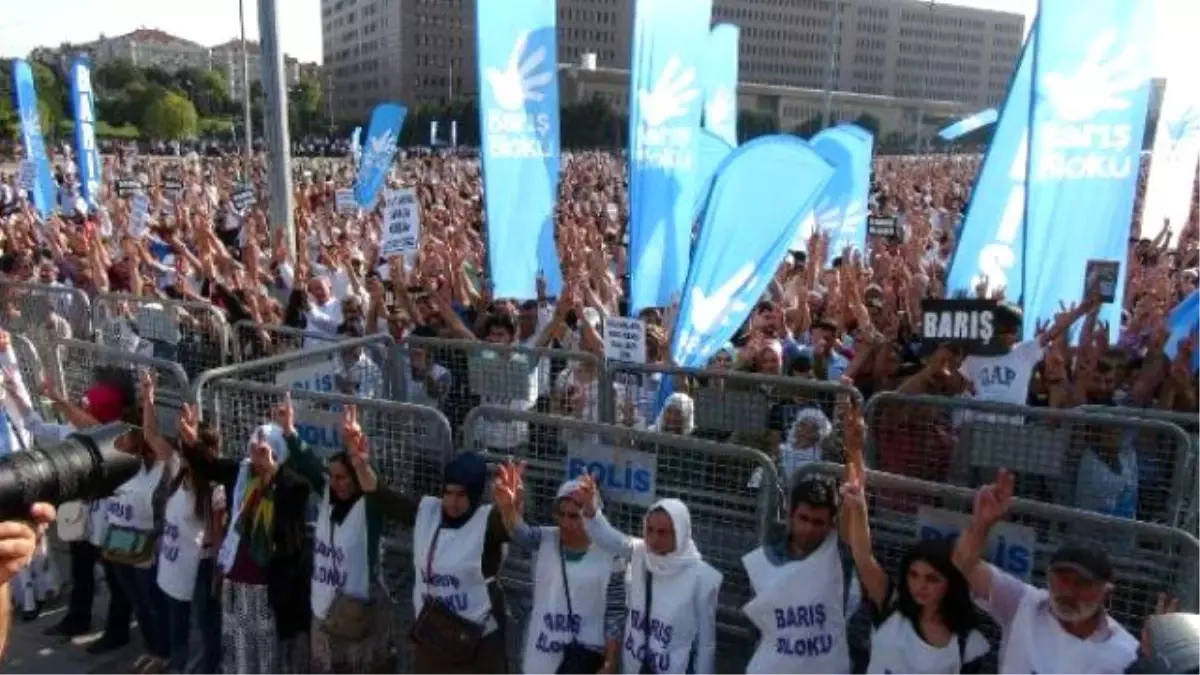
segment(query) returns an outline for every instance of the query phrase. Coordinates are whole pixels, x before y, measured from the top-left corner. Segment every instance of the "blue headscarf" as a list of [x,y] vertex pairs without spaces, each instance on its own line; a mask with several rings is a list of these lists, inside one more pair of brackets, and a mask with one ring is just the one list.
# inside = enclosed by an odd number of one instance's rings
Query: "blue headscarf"
[[442,518],[442,527],[453,529],[460,527],[472,517],[482,501],[486,487],[489,469],[483,455],[477,452],[471,452],[458,455],[446,465],[444,472],[444,484],[449,485],[457,485],[463,488],[469,501],[469,507],[462,515],[452,518],[443,511]]

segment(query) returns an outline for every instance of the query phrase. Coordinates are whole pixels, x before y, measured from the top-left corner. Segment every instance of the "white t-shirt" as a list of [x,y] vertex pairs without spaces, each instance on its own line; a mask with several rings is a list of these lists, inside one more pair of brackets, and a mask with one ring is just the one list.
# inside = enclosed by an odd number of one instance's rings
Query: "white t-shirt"
[[1039,340],[1020,342],[1013,347],[1009,353],[1001,356],[970,356],[965,359],[959,372],[972,383],[975,391],[974,400],[1024,405],[1027,401],[1029,385],[1035,365],[1043,359],[1044,349]]

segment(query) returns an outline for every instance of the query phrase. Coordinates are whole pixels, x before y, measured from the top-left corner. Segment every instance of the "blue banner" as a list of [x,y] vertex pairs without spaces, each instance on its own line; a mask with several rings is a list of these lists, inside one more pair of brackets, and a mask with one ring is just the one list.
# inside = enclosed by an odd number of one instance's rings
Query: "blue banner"
[[361,139],[362,127],[357,125],[352,133],[351,140],[351,151],[355,162],[357,163],[361,156],[362,146]]
[[494,298],[535,299],[538,273],[543,274],[549,294],[559,295],[563,284],[554,236],[554,216],[557,199],[560,153],[555,0],[529,0],[513,3],[478,0],[476,16],[479,78],[483,88],[480,109],[482,136],[482,160],[489,266]]
[[692,216],[698,188],[696,159],[702,104],[698,72],[704,63],[713,0],[638,0],[635,6],[632,53],[629,172],[630,224],[629,228],[630,314],[635,317],[645,307],[668,307],[681,290],[686,279],[691,246]]
[[[1052,320],[1061,301],[1078,302],[1083,298],[1088,260],[1117,261],[1120,265],[1115,296],[1123,298],[1128,244],[1150,89],[1152,13],[1136,0],[1093,0],[1084,13],[1065,0],[1045,0],[1038,20],[1029,155],[1025,242],[1024,339],[1034,339],[1038,321]],[[1101,318],[1108,322],[1114,342],[1120,329],[1121,303],[1109,303],[1101,309]]]
[[736,149],[717,170],[703,215],[699,238],[678,313],[671,351],[672,362],[684,368],[701,367],[730,339],[763,294],[789,250],[797,222],[811,209],[835,170],[803,140],[789,135],[760,137]]
[[45,150],[44,139],[40,123],[37,93],[31,65],[23,59],[16,59],[13,63],[13,88],[16,96],[18,112],[21,123],[22,142],[25,148],[26,158],[34,163],[34,184],[32,192],[32,198],[35,209],[43,220],[50,217],[56,207],[56,187],[51,166]]
[[406,107],[395,103],[381,103],[374,108],[369,125],[366,142],[362,149],[354,191],[356,201],[361,208],[367,209],[373,206],[390,170],[396,152],[398,139],[406,113]]
[[697,192],[696,196],[693,222],[697,221],[702,212],[708,197],[716,170],[733,150],[734,146],[729,144],[708,129],[699,131],[696,160],[697,183],[702,186]]
[[737,129],[737,87],[739,71],[739,28],[731,24],[718,24],[712,28],[708,39],[707,56],[704,74],[704,97],[703,128],[725,141],[731,148],[738,145]]
[[[1180,345],[1191,336],[1200,331],[1200,291],[1194,291],[1177,305],[1170,314],[1167,321],[1167,326],[1169,330],[1169,337],[1164,347],[1165,354],[1172,359],[1177,357]],[[1200,344],[1191,353],[1191,368],[1194,373],[1200,368]]]
[[1022,251],[1029,114],[1033,73],[1034,44],[1037,36],[1037,19],[1025,44],[992,139],[973,188],[946,280],[947,298],[959,292],[971,293],[982,276],[986,276],[990,288],[1005,287],[1007,299],[1017,300],[1021,295],[1024,263]]
[[87,57],[79,56],[72,62],[70,73],[71,94],[74,111],[76,144],[75,151],[78,177],[81,195],[89,205],[97,205],[101,196],[102,174],[102,161],[96,145],[95,130],[95,109],[90,67]]
[[999,117],[998,111],[992,107],[958,121],[944,128],[938,132],[938,137],[945,141],[952,141],[976,130],[995,123]]
[[818,200],[816,206],[801,226],[801,238],[806,241],[814,226],[829,234],[830,244],[828,248],[826,264],[842,254],[846,246],[861,252],[865,249],[873,138],[870,132],[851,124],[845,124],[822,131],[810,140],[811,147],[834,168],[834,174]]

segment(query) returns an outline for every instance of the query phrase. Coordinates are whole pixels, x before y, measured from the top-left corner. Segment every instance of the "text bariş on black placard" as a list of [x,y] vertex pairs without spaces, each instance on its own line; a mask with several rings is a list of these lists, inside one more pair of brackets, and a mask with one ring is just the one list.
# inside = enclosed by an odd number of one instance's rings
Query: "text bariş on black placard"
[[921,331],[922,353],[931,354],[940,345],[950,344],[962,346],[970,355],[993,355],[1006,353],[1006,346],[997,341],[998,333],[996,321],[998,305],[995,301],[984,299],[927,299],[922,301]]

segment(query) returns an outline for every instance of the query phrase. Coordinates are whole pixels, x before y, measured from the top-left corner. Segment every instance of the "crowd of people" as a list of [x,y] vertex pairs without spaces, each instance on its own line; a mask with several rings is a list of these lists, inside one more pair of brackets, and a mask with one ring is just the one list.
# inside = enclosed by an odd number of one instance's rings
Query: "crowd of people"
[[[127,152],[105,158],[103,195],[94,205],[82,200],[70,161],[56,164],[59,214],[42,222],[7,174],[0,260],[2,279],[48,286],[0,285],[0,327],[29,337],[86,339],[71,294],[125,293],[145,299],[95,318],[100,339],[115,347],[178,362],[192,375],[222,364],[230,338],[247,358],[284,354],[332,341],[385,333],[409,344],[402,374],[404,400],[439,408],[457,432],[475,406],[489,404],[753,447],[775,460],[785,481],[785,533],[742,559],[753,592],[742,612],[759,634],[746,672],[970,672],[994,652],[971,598],[982,599],[1005,638],[996,658],[1001,672],[1122,672],[1137,656],[1138,642],[1103,609],[1117,579],[1102,545],[1065,545],[1050,561],[1047,592],[978,560],[990,526],[1003,519],[1014,491],[1029,492],[1006,471],[968,484],[979,489],[973,521],[956,546],[922,541],[892,570],[875,558],[866,503],[866,468],[950,483],[963,410],[896,404],[862,408],[883,392],[1013,404],[1009,427],[1031,424],[1038,409],[1089,406],[1196,413],[1195,335],[1171,359],[1164,355],[1166,313],[1197,286],[1200,234],[1197,210],[1174,238],[1153,224],[1134,224],[1119,341],[1097,319],[1100,297],[1066,298],[1062,313],[1032,341],[1022,343],[1020,311],[1003,304],[998,317],[1007,355],[979,358],[950,347],[922,355],[917,324],[923,297],[945,297],[945,275],[979,159],[960,155],[876,159],[870,211],[902,217],[903,234],[832,255],[821,231],[801,241],[743,327],[700,377],[677,377],[661,406],[662,371],[606,379],[594,364],[604,359],[604,316],[625,316],[627,199],[622,156],[601,151],[565,154],[556,222],[564,291],[521,301],[491,296],[487,261],[479,161],[468,154],[441,151],[401,156],[387,183],[415,187],[422,221],[419,253],[383,258],[382,209],[339,214],[335,194],[354,180],[345,155],[294,161],[296,253],[270,225],[264,159],[177,152],[167,159]],[[131,672],[395,672],[403,644],[410,645],[414,672],[504,672],[512,660],[526,672],[715,672],[718,592],[728,571],[709,564],[695,542],[687,503],[662,499],[647,511],[641,538],[622,533],[606,520],[595,483],[586,475],[562,484],[548,503],[526,509],[523,466],[510,463],[490,475],[487,462],[566,439],[522,423],[487,424],[477,444],[446,465],[444,485],[430,494],[403,494],[377,476],[372,460],[379,447],[350,405],[343,408],[342,452],[323,459],[299,437],[290,399],[247,438],[227,438],[185,408],[176,435],[159,433],[154,380],[120,368],[100,371],[82,398],[50,379],[31,393],[5,332],[2,443],[12,452],[97,424],[122,419],[141,427],[128,448],[144,458],[144,469],[110,499],[74,509],[69,610],[52,631],[70,637],[91,630],[95,565],[102,565],[110,596],[104,634],[87,648],[97,654],[124,647],[136,616],[145,653]],[[1129,520],[1166,517],[1157,486],[1176,468],[1159,437],[1113,429],[1063,438],[1071,464],[1067,505]],[[474,389],[464,354],[436,346],[442,337],[563,353],[538,360],[519,395]],[[331,389],[365,400],[394,396],[389,360],[365,348],[344,351]],[[533,596],[527,626],[509,625],[499,574],[509,545],[533,552]],[[380,541],[394,532],[388,522],[412,530],[413,593],[381,580]],[[60,582],[46,555],[38,554],[13,586],[18,606],[29,619]],[[644,310],[646,363],[668,367],[674,307]],[[712,389],[753,394],[749,424],[719,422],[704,409]],[[129,197],[116,191],[119,180],[136,180],[149,198],[149,219],[136,228]],[[148,321],[154,300],[202,303],[215,309]],[[873,622],[869,646],[847,638],[850,618],[864,608]],[[843,481],[803,467],[822,458],[845,464]],[[775,385],[740,384],[737,373],[776,376]],[[240,206],[233,196],[243,184],[255,187],[256,204]],[[301,340],[282,340],[274,324],[305,330]],[[509,629],[524,631],[521,652],[510,655]],[[410,601],[415,620],[401,622],[394,607]],[[981,283],[975,294],[1003,299],[1003,292]],[[762,476],[729,475],[752,490]],[[528,525],[524,518],[550,517],[553,526]]]

